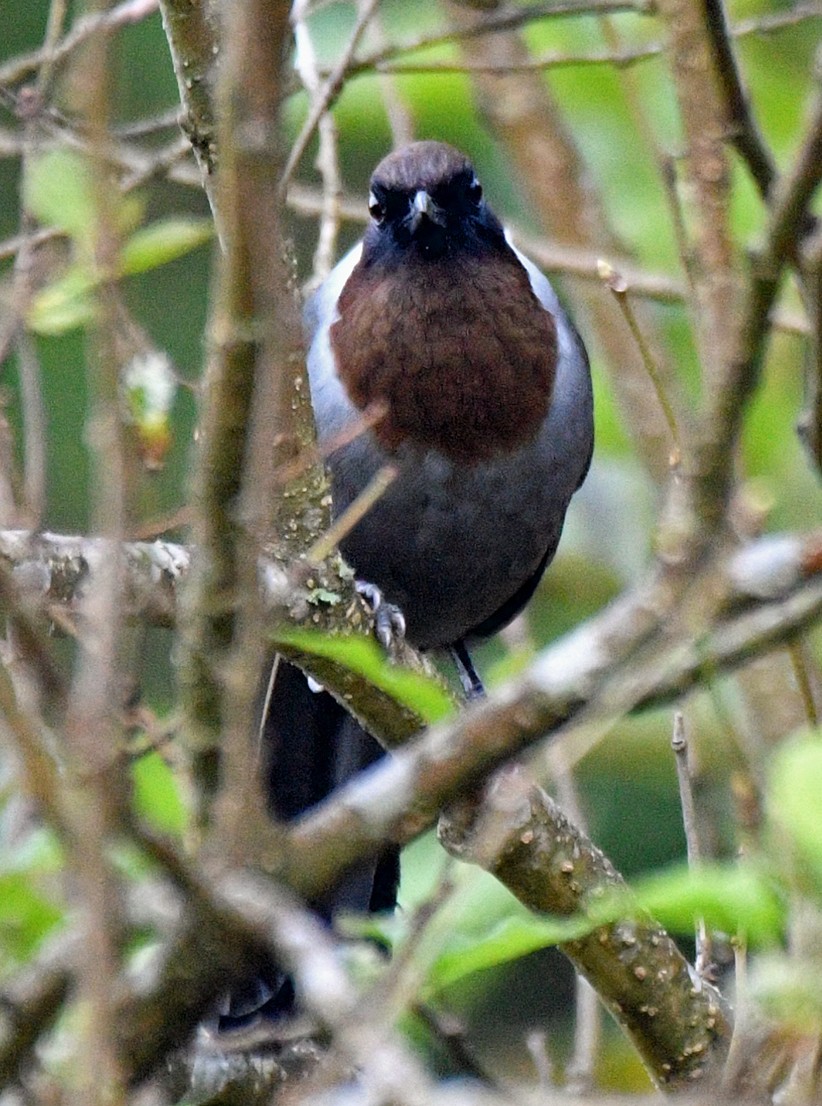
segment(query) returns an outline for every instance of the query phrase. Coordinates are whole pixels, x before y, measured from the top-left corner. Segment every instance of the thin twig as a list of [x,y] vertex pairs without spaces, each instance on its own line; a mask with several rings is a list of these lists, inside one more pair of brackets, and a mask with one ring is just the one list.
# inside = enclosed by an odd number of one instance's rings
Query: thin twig
[[588,980],[581,975],[575,974],[575,1021],[572,1053],[566,1068],[566,1092],[589,1096],[593,1092],[595,1085],[596,1062],[599,1054],[602,1037],[602,1004],[595,989]]
[[822,95],[817,95],[811,120],[793,167],[781,177],[773,188],[765,243],[752,262],[752,271],[741,310],[731,318],[733,338],[713,354],[717,370],[715,383],[709,394],[704,420],[695,497],[701,518],[717,520],[723,515],[732,484],[734,450],[728,449],[728,443],[737,440],[746,406],[760,379],[765,344],[769,330],[768,320],[786,264],[796,255],[803,232],[807,227],[806,216],[808,205],[822,177]]
[[[357,76],[373,68],[376,72],[386,74],[423,74],[479,72],[494,73],[508,73],[542,71],[546,69],[604,65],[618,68],[626,68],[662,55],[665,50],[664,44],[657,42],[634,47],[625,47],[577,52],[565,51],[550,51],[514,62],[497,63],[489,61],[451,59],[421,60],[391,60],[429,45],[439,44],[443,41],[439,37],[434,41],[426,41],[390,47],[374,47],[373,55],[379,59],[370,64],[363,58],[357,60],[352,76]],[[728,31],[733,39],[771,33],[795,26],[801,22],[822,19],[822,8],[814,1],[785,10],[739,21]]]
[[[380,75],[379,80],[383,103],[391,129],[393,144],[395,149],[411,142],[414,136],[414,123],[412,113],[405,103],[397,82],[387,71]],[[378,50],[385,49],[389,41],[382,17],[382,11],[378,8],[374,13],[368,27],[367,38],[373,49]],[[358,0],[358,8],[361,9],[366,0]]]
[[47,61],[52,66],[66,58],[91,37],[101,32],[111,32],[121,27],[139,22],[158,10],[158,0],[125,0],[125,2],[105,11],[91,13],[78,19],[65,37],[55,45],[46,45],[28,54],[12,59],[0,67],[0,86],[11,86],[24,79]]
[[375,50],[354,60],[348,69],[347,76],[352,76],[390,61],[396,57],[428,47],[459,42],[503,31],[515,30],[543,19],[602,14],[606,12],[632,11],[641,14],[653,14],[656,0],[555,0],[541,0],[526,7],[502,5],[462,26],[441,31],[425,32],[404,42],[390,45],[381,50]]
[[[692,867],[696,866],[702,858],[702,853],[695,807],[689,760],[688,743],[682,711],[675,711],[671,744],[675,757],[681,811],[686,842],[688,864]],[[713,954],[712,944],[704,921],[701,917],[697,923],[695,968],[702,978],[710,978]]]
[[330,109],[340,94],[355,52],[372,16],[381,0],[365,0],[357,14],[352,32],[340,58],[322,88],[318,90],[314,97],[309,115],[292,147],[285,165],[280,182],[281,191],[285,191],[292,176],[300,162],[319,122]]
[[178,104],[172,108],[149,117],[119,124],[112,127],[112,134],[121,140],[152,136],[161,131],[179,128],[182,124],[184,117]]
[[806,395],[804,404],[798,420],[798,432],[810,459],[818,471],[822,473],[822,234],[817,232],[803,250],[803,263],[806,274],[808,310],[813,322],[811,348],[806,371]]
[[90,501],[92,525],[108,544],[108,552],[81,604],[88,646],[79,653],[67,702],[63,733],[75,773],[71,782],[74,801],[68,807],[76,837],[85,843],[82,849],[72,850],[69,861],[74,887],[83,904],[82,923],[85,938],[78,956],[77,980],[78,998],[89,1010],[80,1035],[78,1085],[90,1106],[125,1106],[125,1077],[116,1041],[116,984],[122,959],[125,930],[118,876],[109,851],[114,837],[123,823],[126,798],[119,762],[120,721],[117,710],[122,678],[123,611],[119,602],[121,543],[126,531],[131,466],[127,462],[126,432],[121,415],[117,329],[120,301],[117,283],[120,237],[115,196],[111,188],[104,150],[108,149],[113,87],[109,37],[99,35],[90,40],[82,69],[74,74],[79,111],[89,138],[92,216],[88,246],[99,281],[93,290],[94,320],[87,336],[89,411],[86,428],[91,462]]
[[500,62],[466,59],[419,61],[389,61],[377,63],[373,68],[380,74],[435,74],[468,73],[513,74],[575,67],[609,65],[618,68],[629,66],[662,55],[663,45],[658,44],[618,50],[605,49],[582,52],[552,51],[515,61]]
[[[46,501],[46,449],[47,419],[42,390],[42,375],[35,345],[30,335],[21,329],[17,336],[16,346],[21,388],[24,429],[24,484],[25,506],[29,524],[36,529],[41,524]],[[25,249],[18,257],[25,255]]]
[[0,667],[0,710],[4,733],[9,734],[16,748],[23,771],[23,778],[26,791],[34,800],[50,825],[66,840],[71,840],[72,835],[65,811],[65,782],[49,747],[49,736],[41,720],[35,718],[31,703],[22,699],[10,675],[6,657]]
[[174,139],[161,149],[153,152],[149,158],[144,158],[142,166],[134,168],[131,172],[124,175],[120,183],[121,190],[125,193],[141,188],[151,180],[164,176],[172,176],[171,170],[187,158],[190,158],[191,144],[188,138],[181,137]]
[[214,173],[216,161],[216,128],[214,99],[215,65],[219,52],[216,5],[205,3],[190,3],[179,0],[160,0],[164,28],[168,42],[184,115],[182,126],[194,152],[200,174],[200,180],[213,214],[219,240],[224,241],[215,192]]
[[671,435],[672,447],[670,462],[672,470],[676,471],[681,464],[682,454],[682,445],[675,415],[671,403],[664,387],[657,363],[640,327],[628,297],[629,286],[620,273],[612,268],[607,262],[600,260],[598,264],[599,275],[611,292],[617,302],[639,350],[644,365],[653,385]]
[[365,488],[317,541],[309,548],[305,555],[308,563],[321,563],[385,493],[397,477],[398,471],[395,466],[388,464],[381,467]]
[[732,353],[739,285],[739,257],[730,226],[731,179],[726,149],[727,119],[701,8],[685,0],[660,0],[660,12],[668,34],[671,70],[685,138],[687,154],[685,162],[693,212],[694,297],[692,307],[697,351],[706,376],[705,391],[722,388],[717,379]]
[[[313,283],[319,284],[329,273],[334,262],[340,222],[340,199],[342,188],[338,156],[337,128],[331,111],[324,110],[317,124],[319,147],[315,163],[321,175],[323,203],[313,266]],[[307,22],[307,0],[294,0],[291,17],[294,31],[296,52],[295,67],[308,93],[312,105],[323,96],[324,90],[319,74],[316,54]]]
[[820,723],[820,712],[817,707],[814,683],[811,677],[811,671],[818,675],[818,670],[814,659],[810,654],[805,643],[802,639],[798,639],[789,644],[789,654],[802,701],[806,718],[811,727],[818,727]]
[[44,56],[37,75],[37,91],[43,103],[49,99],[56,66],[56,49],[60,36],[62,35],[68,7],[67,0],[51,0],[45,37],[41,48]]

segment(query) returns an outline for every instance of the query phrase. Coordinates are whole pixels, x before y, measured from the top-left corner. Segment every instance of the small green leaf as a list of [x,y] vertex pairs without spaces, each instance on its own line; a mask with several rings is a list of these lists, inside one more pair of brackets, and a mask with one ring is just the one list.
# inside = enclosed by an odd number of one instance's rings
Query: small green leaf
[[469,880],[463,881],[432,926],[432,939],[441,941],[425,971],[427,991],[436,992],[472,973],[491,968],[549,946],[580,939],[602,926],[649,914],[673,932],[693,933],[697,919],[703,917],[710,928],[731,933],[743,932],[750,944],[772,944],[780,940],[786,923],[786,908],[767,874],[752,863],[674,869],[641,881],[635,889],[618,889],[591,904],[588,913],[562,917],[531,913],[489,876],[478,872]]
[[767,814],[772,836],[783,859],[797,862],[806,881],[811,883],[817,898],[822,898],[822,821],[819,814],[819,806],[822,793],[822,739],[817,732],[788,742],[778,750],[772,762],[767,799]]
[[342,667],[361,676],[404,706],[414,711],[430,724],[446,718],[454,710],[454,704],[445,689],[433,678],[391,664],[374,641],[363,637],[347,636],[332,637],[307,630],[286,631],[278,637],[282,644],[295,647],[306,653],[333,661]]
[[[413,935],[415,965],[429,996],[475,972],[495,967],[539,949],[576,937],[592,928],[594,924],[583,918],[560,918],[532,913],[491,875],[478,869],[461,866],[454,870],[454,886],[446,901],[433,917],[422,940]],[[396,934],[396,943],[402,956],[402,934]]]
[[213,224],[207,219],[172,217],[151,224],[135,232],[123,245],[120,261],[120,270],[123,275],[133,275],[159,267],[188,253],[210,239],[213,234]]
[[[769,875],[759,864],[749,860],[725,864],[701,865],[691,868],[677,867],[642,880],[635,885],[634,892],[637,903],[671,931],[682,933],[692,933],[698,919],[703,918],[709,928],[731,934],[742,933],[749,943],[757,945],[773,944],[782,937],[786,921],[786,906]],[[613,920],[617,917],[609,910]]]
[[[89,324],[93,317],[94,306],[93,293],[97,284],[90,264],[79,261],[72,265],[56,280],[46,286],[34,297],[27,316],[28,327],[34,332],[45,335],[58,335]],[[136,232],[125,244],[121,252],[120,271],[123,276],[136,274],[159,266],[177,258],[208,239],[212,232],[210,223],[206,220],[169,219]]]
[[0,966],[22,962],[29,958],[41,942],[63,917],[63,912],[33,887],[30,874],[23,872],[11,872],[0,875]]
[[187,824],[187,812],[181,797],[178,782],[166,761],[155,751],[139,757],[134,763],[132,770],[134,789],[134,803],[136,811],[159,831],[181,837]]
[[[78,152],[64,148],[49,150],[30,159],[24,182],[24,199],[27,210],[43,224],[56,227],[66,232],[85,254],[89,257],[97,216],[92,171],[88,159]],[[144,204],[136,195],[124,195],[112,184],[109,197],[117,227],[123,235],[136,227],[143,216]]]
[[565,919],[552,919],[539,915],[515,914],[502,920],[482,938],[471,941],[466,938],[454,939],[436,960],[426,981],[428,990],[436,992],[459,981],[471,973],[499,966],[533,952],[580,936],[591,927],[584,921],[578,926]]
[[44,335],[59,335],[89,323],[93,317],[94,305],[92,294],[94,283],[87,265],[77,264],[66,270],[61,277],[46,286],[34,297],[27,315],[27,325],[33,332]]
[[91,172],[87,161],[81,154],[65,149],[51,149],[29,160],[24,183],[24,199],[26,208],[39,222],[60,228],[76,239],[90,239],[95,218],[95,208]]

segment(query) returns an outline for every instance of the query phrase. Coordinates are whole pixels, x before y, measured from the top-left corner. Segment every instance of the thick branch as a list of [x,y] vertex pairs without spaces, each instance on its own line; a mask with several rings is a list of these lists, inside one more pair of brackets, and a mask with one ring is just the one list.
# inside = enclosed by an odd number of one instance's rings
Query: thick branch
[[[235,782],[244,772],[248,730],[264,656],[261,614],[257,600],[257,560],[278,508],[295,524],[280,531],[291,550],[304,550],[309,533],[301,515],[317,508],[322,475],[317,465],[295,486],[285,486],[276,477],[278,466],[292,459],[312,439],[313,431],[296,303],[285,258],[277,186],[282,160],[279,120],[285,52],[289,32],[288,3],[260,3],[223,4],[223,53],[217,97],[220,138],[218,210],[225,249],[221,256],[211,324],[212,352],[205,381],[202,444],[192,498],[193,534],[197,550],[183,620],[180,672],[184,711],[184,729],[194,751],[194,769],[203,803],[201,821],[210,822],[210,808],[221,782]],[[225,777],[221,777],[218,748],[223,745]]]
[[160,0],[164,28],[171,53],[181,101],[185,114],[182,125],[194,151],[201,173],[202,183],[216,218],[216,200],[213,184],[216,154],[216,129],[213,97],[214,71],[218,53],[217,27],[211,4],[186,0]]
[[[689,1087],[709,1070],[716,1070],[727,1052],[731,1029],[728,1011],[716,989],[700,980],[665,931],[645,915],[600,927],[584,937],[560,946],[577,968],[591,981],[599,996],[633,1042],[657,1082],[671,1089]],[[563,915],[577,914],[610,890],[625,890],[625,883],[606,858],[564,815],[546,793],[514,772],[500,772],[485,790],[481,802],[465,801],[441,819],[439,836],[446,849],[459,859],[480,865],[494,875],[531,910]]]

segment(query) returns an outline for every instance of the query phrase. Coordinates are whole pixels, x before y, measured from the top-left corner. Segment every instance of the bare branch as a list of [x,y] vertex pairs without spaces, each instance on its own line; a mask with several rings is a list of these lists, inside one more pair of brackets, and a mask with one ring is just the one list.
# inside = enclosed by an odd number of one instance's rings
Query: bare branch
[[[693,867],[703,857],[695,808],[689,756],[689,747],[685,727],[684,717],[681,711],[675,711],[671,746],[674,753],[687,852],[688,863]],[[710,978],[712,951],[710,938],[703,919],[700,919],[697,926],[695,967],[698,975],[704,978]]]
[[714,59],[730,125],[730,139],[747,166],[762,197],[767,198],[776,175],[776,168],[772,154],[767,146],[754,117],[735,54],[724,6],[720,0],[705,0],[706,25],[714,53]]
[[349,66],[346,76],[351,77],[364,70],[379,66],[396,57],[428,47],[454,42],[462,42],[499,32],[519,29],[530,23],[544,19],[601,14],[608,12],[633,11],[642,14],[654,14],[656,5],[653,0],[556,0],[541,0],[524,7],[494,3],[492,10],[449,30],[422,33],[413,39],[362,55]]
[[[323,111],[317,124],[319,147],[316,162],[322,181],[323,202],[313,268],[313,281],[318,283],[328,275],[334,263],[340,220],[339,206],[342,187],[338,158],[336,123],[330,111]],[[295,0],[292,9],[292,19],[296,51],[295,66],[312,103],[317,102],[323,97],[324,91],[319,74],[317,59],[306,18],[308,7],[307,0]]]
[[282,174],[281,186],[284,191],[299,164],[314,133],[323,116],[327,114],[341,91],[355,52],[372,16],[381,0],[365,0],[358,10],[353,30],[340,58],[321,89],[317,89],[313,96],[311,109],[309,115],[291,149]]
[[[550,51],[530,57],[504,61],[464,59],[410,60],[391,60],[423,48],[419,45],[397,45],[374,50],[374,57],[388,59],[373,61],[373,70],[386,74],[414,73],[424,74],[476,72],[506,74],[588,66],[612,66],[618,69],[626,68],[664,54],[665,45],[658,42],[635,47],[582,51]],[[769,33],[794,26],[802,22],[822,19],[822,10],[814,0],[809,3],[799,3],[788,9],[738,21],[726,31],[734,39]],[[360,58],[354,64],[349,76],[356,76],[369,71],[369,63]]]
[[54,45],[48,44],[29,54],[12,59],[0,67],[0,86],[16,84],[38,69],[46,62],[52,65],[68,57],[82,44],[95,35],[102,32],[110,33],[121,27],[142,21],[158,9],[158,0],[125,0],[125,2],[103,11],[90,13],[79,18],[65,37]]
[[[202,441],[192,501],[194,541],[198,549],[184,619],[180,670],[186,716],[185,730],[195,752],[195,770],[204,804],[199,816],[206,822],[219,782],[217,749],[221,741],[243,761],[258,676],[264,657],[257,589],[257,557],[269,532],[278,501],[275,469],[309,442],[313,433],[295,300],[284,255],[276,184],[281,166],[279,126],[285,42],[290,30],[285,0],[277,4],[225,5],[223,27],[225,38],[217,100],[220,125],[219,217],[225,244],[211,320],[212,352],[205,382]],[[296,513],[320,487],[321,475],[314,471],[302,479],[302,500],[285,504]],[[295,539],[286,527],[282,540],[306,541],[300,527]]]
[[738,437],[746,404],[758,384],[769,330],[768,320],[785,266],[796,253],[806,222],[807,206],[822,177],[822,97],[818,95],[810,125],[793,167],[773,188],[769,222],[763,247],[754,257],[744,300],[737,315],[732,314],[722,325],[734,331],[722,347],[717,347],[715,383],[708,396],[697,461],[696,499],[700,516],[717,526],[725,510],[732,482],[733,452],[727,445]]
[[670,61],[687,147],[687,174],[693,193],[694,223],[694,265],[693,274],[695,297],[693,308],[697,344],[706,380],[706,389],[722,388],[716,382],[729,358],[734,327],[732,323],[738,302],[738,259],[730,231],[730,173],[724,146],[728,123],[710,43],[700,6],[685,0],[660,0],[660,11],[667,29],[670,49]]
[[215,16],[210,3],[191,3],[184,0],[159,0],[184,114],[182,125],[193,149],[201,172],[201,180],[216,219],[217,213],[213,178],[216,154],[216,129],[213,97],[214,71],[219,49]]
[[822,471],[822,234],[817,234],[806,247],[804,261],[808,286],[809,310],[812,315],[813,327],[812,345],[807,374],[806,401],[798,423],[799,433],[817,470]]

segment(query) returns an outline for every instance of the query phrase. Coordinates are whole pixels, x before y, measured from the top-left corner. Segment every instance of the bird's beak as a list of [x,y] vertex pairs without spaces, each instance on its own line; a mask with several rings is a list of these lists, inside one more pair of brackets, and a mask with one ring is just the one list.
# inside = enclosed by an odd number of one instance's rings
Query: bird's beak
[[412,201],[408,221],[410,231],[414,233],[424,218],[437,225],[445,226],[445,212],[433,200],[427,191],[421,189],[416,192]]

